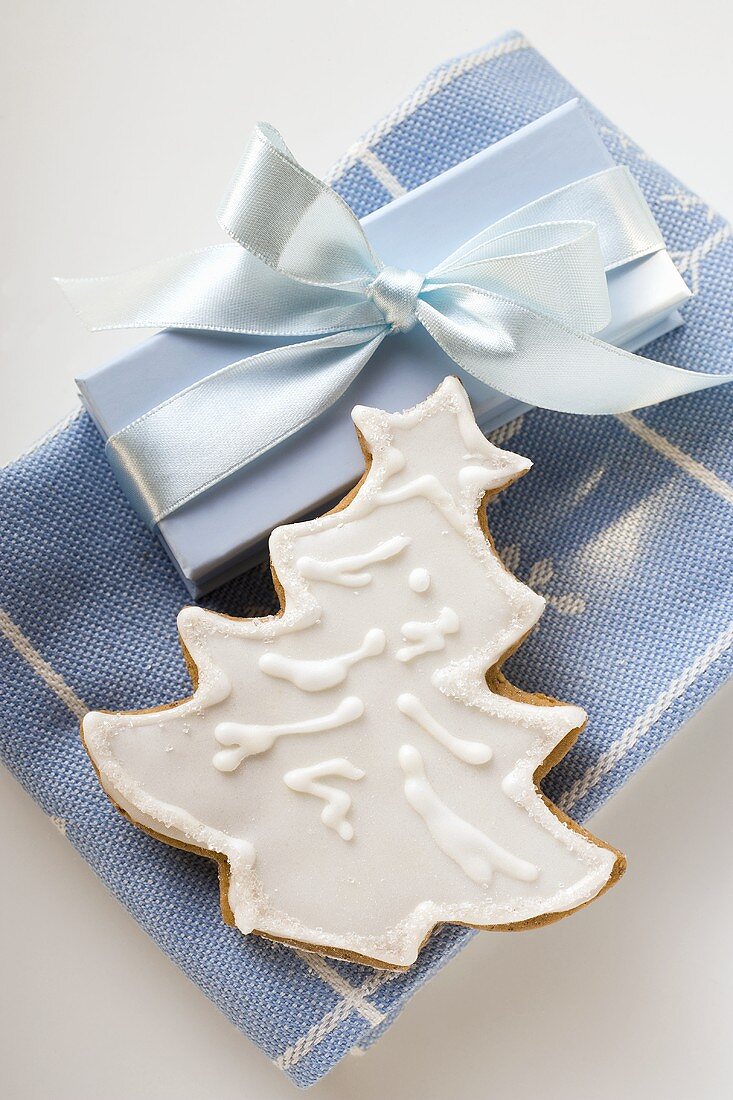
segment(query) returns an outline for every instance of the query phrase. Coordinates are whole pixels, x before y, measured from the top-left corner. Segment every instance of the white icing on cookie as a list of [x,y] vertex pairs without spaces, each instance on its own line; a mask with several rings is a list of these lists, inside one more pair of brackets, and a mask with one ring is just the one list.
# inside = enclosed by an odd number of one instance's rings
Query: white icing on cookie
[[397,661],[408,662],[427,653],[439,651],[445,647],[447,635],[458,633],[460,622],[458,616],[452,608],[444,607],[435,620],[426,622],[410,621],[403,623],[401,627],[401,632],[404,639],[414,643],[400,648],[396,654]]
[[409,537],[397,536],[381,543],[370,551],[331,561],[323,561],[305,556],[298,559],[297,568],[303,577],[327,582],[353,588],[367,586],[372,581],[372,574],[361,570],[368,565],[386,561],[398,555],[410,542]]
[[513,855],[494,842],[482,832],[449,809],[436,795],[427,779],[422,758],[417,749],[410,745],[403,745],[399,751],[398,760],[405,775],[404,790],[406,799],[416,812],[422,817],[438,847],[457,863],[468,877],[477,883],[489,884],[495,869],[523,882],[534,882],[540,873],[537,867]]
[[473,765],[482,765],[491,760],[492,752],[490,747],[479,742],[472,742],[456,737],[441,725],[428,711],[418,697],[410,693],[401,693],[397,700],[397,707],[402,713],[420,726],[459,759]]
[[355,510],[365,516],[377,507],[389,504],[400,504],[417,497],[422,497],[439,509],[447,520],[457,532],[462,533],[465,524],[465,520],[451,495],[434,474],[426,474],[396,489],[375,494],[373,500],[367,505],[366,501]]
[[289,681],[302,690],[309,692],[326,690],[343,682],[352,666],[365,658],[377,656],[384,651],[386,643],[384,631],[378,628],[373,628],[367,632],[361,645],[358,649],[333,657],[317,660],[298,659],[269,652],[261,655],[259,659],[259,668],[268,675]]
[[412,591],[421,594],[427,592],[431,584],[431,576],[427,569],[419,567],[411,571],[408,578],[408,584]]
[[300,734],[307,734],[334,730],[361,717],[364,712],[364,703],[357,697],[349,695],[332,712],[318,717],[288,724],[272,725],[249,725],[233,722],[222,722],[215,727],[214,737],[225,748],[213,757],[212,763],[220,772],[233,772],[248,757],[262,753],[271,748],[279,737]]
[[321,821],[329,828],[335,830],[344,841],[352,840],[354,833],[353,826],[345,819],[352,805],[351,796],[339,789],[317,781],[326,777],[334,776],[352,780],[358,780],[364,778],[364,771],[343,758],[336,758],[302,768],[289,771],[283,777],[285,784],[294,791],[308,794],[323,799],[326,803],[321,813]]
[[[270,540],[271,557],[285,600],[281,615],[240,621],[193,606],[181,611],[178,630],[199,674],[194,696],[157,712],[129,714],[90,713],[83,721],[84,740],[106,791],[131,819],[163,837],[224,858],[228,866],[227,901],[238,927],[392,965],[407,966],[434,925],[454,921],[475,925],[510,925],[573,909],[597,896],[615,872],[617,854],[559,820],[535,790],[534,774],[553,749],[585,720],[579,707],[535,705],[492,692],[484,676],[537,622],[545,602],[506,571],[487,541],[476,512],[483,498],[529,468],[529,461],[489,444],[475,425],[466,396],[457,381],[449,378],[417,409],[396,415],[358,407],[352,415],[373,457],[369,470],[349,504],[320,518],[275,529]],[[325,809],[334,804],[336,828],[318,822],[312,797],[282,780],[285,775],[296,785],[326,788]],[[313,773],[337,762],[359,761],[360,780],[334,772]],[[418,570],[432,581],[419,598],[409,579]],[[396,700],[418,699],[428,718],[411,704],[401,713]],[[342,825],[355,824],[353,841],[341,844]],[[401,745],[420,739],[416,748],[398,763]],[[340,818],[344,783],[352,806]],[[514,873],[532,867],[540,871],[534,880]],[[490,745],[491,762],[480,764]]]

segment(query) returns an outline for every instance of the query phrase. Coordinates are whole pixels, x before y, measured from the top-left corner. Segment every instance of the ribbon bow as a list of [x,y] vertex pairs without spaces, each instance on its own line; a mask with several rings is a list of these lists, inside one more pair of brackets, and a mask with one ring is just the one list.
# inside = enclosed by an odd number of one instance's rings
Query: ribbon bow
[[455,363],[491,387],[526,403],[574,413],[612,413],[631,409],[729,381],[729,376],[699,374],[639,357],[593,338],[611,320],[605,271],[665,248],[660,232],[633,178],[624,167],[613,167],[541,197],[481,232],[426,274],[384,266],[372,251],[360,223],[339,195],[299,165],[276,130],[263,123],[256,128],[220,209],[219,222],[235,242],[168,259],[120,276],[60,281],[64,290],[94,329],[136,327],[205,329],[262,336],[317,337],[268,350],[232,364],[177,393],[107,440],[108,457],[136,506],[151,525],[313,421],[344,393],[385,337],[420,323]]

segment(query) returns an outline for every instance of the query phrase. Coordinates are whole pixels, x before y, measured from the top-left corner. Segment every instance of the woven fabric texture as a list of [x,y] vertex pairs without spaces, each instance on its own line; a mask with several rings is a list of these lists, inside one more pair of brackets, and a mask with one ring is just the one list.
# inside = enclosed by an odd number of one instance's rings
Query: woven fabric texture
[[[365,1048],[381,1034],[416,990],[471,938],[471,931],[447,926],[433,937],[412,969],[396,976],[345,963],[327,961],[241,934],[221,922],[214,863],[158,843],[129,824],[108,804],[81,745],[78,723],[86,708],[128,709],[156,705],[188,693],[189,683],[177,642],[175,619],[186,593],[161,547],[134,516],[112,477],[99,436],[87,416],[81,413],[3,472],[0,488],[0,690],[3,716],[0,749],[4,762],[46,813],[62,822],[67,838],[155,941],[238,1027],[302,1087],[315,1082],[353,1047]],[[490,523],[506,563],[549,600],[542,622],[506,667],[517,684],[578,703],[590,713],[587,731],[545,783],[547,794],[583,822],[705,701],[730,673],[733,640],[732,387],[724,387],[622,417],[584,418],[533,410],[492,437],[534,460],[535,471],[492,504]],[[496,43],[437,68],[410,98],[350,149],[330,178],[360,217],[578,94],[518,33],[510,33]],[[701,371],[733,371],[733,241],[728,225],[587,104],[616,161],[627,164],[640,183],[693,296],[685,308],[685,327],[646,348],[647,355]],[[264,566],[221,589],[205,602],[218,610],[247,617],[273,610],[274,594]]]

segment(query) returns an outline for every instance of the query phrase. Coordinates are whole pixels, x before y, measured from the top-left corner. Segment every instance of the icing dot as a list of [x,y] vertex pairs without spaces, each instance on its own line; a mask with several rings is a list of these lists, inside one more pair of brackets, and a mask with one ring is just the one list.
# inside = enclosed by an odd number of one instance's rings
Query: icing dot
[[423,593],[427,591],[431,583],[431,577],[429,572],[424,568],[415,568],[410,572],[408,580],[409,587],[416,593]]

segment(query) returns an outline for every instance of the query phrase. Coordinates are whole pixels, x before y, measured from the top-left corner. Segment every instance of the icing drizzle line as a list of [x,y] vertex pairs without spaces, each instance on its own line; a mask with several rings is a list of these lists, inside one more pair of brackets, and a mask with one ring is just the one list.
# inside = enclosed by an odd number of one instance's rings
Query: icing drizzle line
[[353,826],[345,819],[352,805],[351,797],[340,789],[317,781],[327,776],[336,776],[355,781],[364,777],[365,772],[344,758],[335,758],[306,767],[289,771],[283,777],[285,784],[294,791],[312,795],[324,800],[326,804],[321,813],[321,820],[327,827],[336,831],[344,841],[352,840],[354,833]]
[[401,747],[398,754],[398,761],[405,775],[404,788],[405,797],[414,810],[422,817],[438,847],[458,865],[470,879],[479,884],[489,884],[495,869],[521,881],[534,882],[540,873],[537,867],[513,855],[494,842],[480,830],[454,813],[436,795],[426,776],[422,757],[415,747],[406,744]]
[[420,726],[459,759],[473,765],[481,765],[487,763],[492,757],[492,749],[483,743],[470,741],[456,737],[443,727],[428,711],[420,700],[412,693],[402,693],[397,700],[397,706],[400,712]]
[[426,653],[438,651],[445,647],[447,635],[456,633],[459,628],[459,617],[453,609],[444,607],[434,621],[408,621],[402,625],[401,630],[404,639],[415,644],[400,647],[395,656],[400,662],[407,662]]
[[394,536],[367,552],[330,561],[324,561],[308,556],[301,556],[296,563],[297,569],[304,578],[319,580],[352,588],[359,588],[368,585],[372,579],[372,573],[361,571],[368,565],[388,560],[398,555],[411,541],[408,536]]
[[214,767],[223,772],[232,772],[248,757],[268,750],[280,736],[307,733],[314,733],[336,729],[360,718],[364,712],[364,703],[357,696],[348,696],[342,700],[334,710],[326,715],[289,724],[271,725],[250,725],[228,722],[218,724],[215,729],[215,738],[224,748],[215,754],[212,760]]
[[450,493],[449,493],[434,474],[425,474],[392,490],[381,490],[375,493],[371,499],[365,497],[362,504],[357,496],[350,506],[357,513],[362,511],[366,513],[381,505],[395,503],[402,503],[417,496],[422,496],[435,505],[459,534],[465,534],[465,519]]
[[296,659],[270,652],[261,655],[259,659],[259,668],[269,676],[287,680],[303,691],[312,692],[326,690],[343,682],[352,666],[363,659],[381,654],[386,647],[386,637],[384,631],[378,628],[368,630],[360,647],[354,651],[324,659]]

